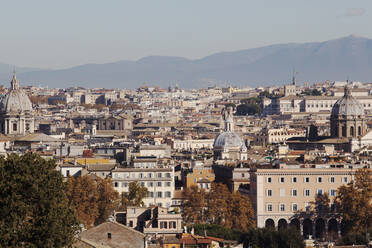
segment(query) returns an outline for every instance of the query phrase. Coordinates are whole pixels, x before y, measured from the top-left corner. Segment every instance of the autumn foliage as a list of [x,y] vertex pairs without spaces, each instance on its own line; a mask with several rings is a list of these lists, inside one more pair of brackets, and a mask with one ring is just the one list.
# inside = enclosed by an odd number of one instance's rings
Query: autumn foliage
[[69,204],[75,209],[79,220],[87,229],[95,225],[102,223],[107,220],[112,213],[114,209],[118,207],[119,203],[119,196],[118,192],[114,190],[112,182],[110,178],[103,179],[99,178],[96,180],[91,179],[88,175],[76,178],[72,177],[67,180],[66,194],[69,200]]
[[188,188],[185,193],[185,202],[183,208],[183,216],[186,223],[191,224],[217,224],[229,228],[243,231],[247,231],[255,225],[254,216],[254,211],[252,207],[250,199],[248,197],[236,192],[231,193],[223,183],[213,183],[210,192],[208,192],[195,186]]
[[340,187],[337,192],[336,202],[337,206],[337,210],[342,216],[346,228],[345,232],[354,232],[358,233],[365,232],[367,229],[372,227],[372,173],[371,169],[364,168],[366,169],[361,169],[356,172],[354,181],[346,185]]

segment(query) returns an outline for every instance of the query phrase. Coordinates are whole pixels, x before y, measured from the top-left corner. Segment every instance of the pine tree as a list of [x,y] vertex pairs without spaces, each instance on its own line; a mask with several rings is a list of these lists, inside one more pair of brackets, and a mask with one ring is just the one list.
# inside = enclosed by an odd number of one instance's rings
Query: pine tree
[[74,235],[79,228],[77,219],[73,209],[69,207],[66,195],[64,191],[65,185],[61,174],[55,169],[56,165],[53,160],[45,160],[34,154],[28,153],[22,156],[11,154],[6,159],[0,156],[0,247],[65,247],[71,245],[74,241]]

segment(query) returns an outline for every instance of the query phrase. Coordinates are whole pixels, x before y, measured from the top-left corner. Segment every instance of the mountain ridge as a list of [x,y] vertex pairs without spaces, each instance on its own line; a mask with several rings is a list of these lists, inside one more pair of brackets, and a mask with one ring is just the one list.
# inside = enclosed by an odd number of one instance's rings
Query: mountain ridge
[[[307,81],[311,82],[329,80],[344,80],[348,77],[357,81],[372,81],[372,39],[351,35],[337,39],[319,42],[273,44],[266,46],[235,51],[219,52],[197,59],[190,59],[174,56],[147,56],[134,61],[128,60],[121,60],[113,62],[100,64],[85,64],[64,69],[54,70],[46,70],[40,69],[32,70],[25,68],[17,73],[17,77],[25,84],[39,84],[51,87],[61,87],[80,86],[89,88],[102,87],[103,85],[107,88],[136,88],[145,82],[149,85],[157,85],[163,87],[176,84],[184,88],[198,88],[217,84],[222,85],[228,84],[252,86],[282,84],[289,82],[294,68],[299,72],[298,81]],[[0,80],[4,80],[5,73],[0,63]],[[7,75],[8,80],[11,75]]]

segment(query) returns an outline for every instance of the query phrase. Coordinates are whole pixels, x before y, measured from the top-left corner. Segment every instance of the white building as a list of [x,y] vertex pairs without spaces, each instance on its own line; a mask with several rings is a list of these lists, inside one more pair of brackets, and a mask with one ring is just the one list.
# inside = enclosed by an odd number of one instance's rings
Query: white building
[[214,139],[186,139],[184,140],[173,140],[172,143],[172,148],[178,150],[192,150],[204,148],[209,149],[213,149],[213,147]]
[[119,193],[128,192],[129,188],[129,183],[137,181],[141,186],[146,186],[150,194],[144,200],[145,206],[159,206],[169,208],[171,205],[174,192],[174,168],[117,168],[112,171],[112,179],[114,187]]

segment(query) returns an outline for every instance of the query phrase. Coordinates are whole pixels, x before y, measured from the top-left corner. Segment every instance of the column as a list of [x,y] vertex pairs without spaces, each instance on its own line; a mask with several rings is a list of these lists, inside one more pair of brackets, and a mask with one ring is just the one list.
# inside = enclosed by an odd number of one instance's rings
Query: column
[[341,222],[337,222],[337,225],[338,237],[341,238]]
[[312,221],[312,234],[313,240],[316,236],[316,220]]
[[304,235],[303,232],[303,221],[300,221],[300,232],[302,236]]
[[6,119],[4,122],[4,131],[5,129],[4,133],[7,134],[8,134],[8,129],[9,121]]

